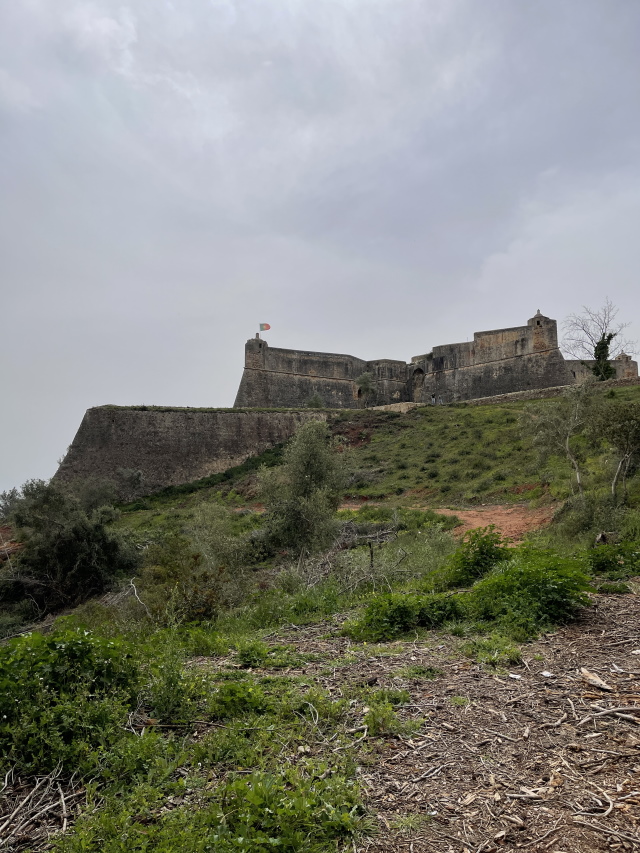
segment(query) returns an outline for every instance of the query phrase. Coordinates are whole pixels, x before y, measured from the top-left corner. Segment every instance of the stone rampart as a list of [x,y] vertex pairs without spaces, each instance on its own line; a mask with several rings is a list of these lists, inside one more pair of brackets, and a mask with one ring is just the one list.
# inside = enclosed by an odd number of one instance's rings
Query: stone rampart
[[221,472],[288,439],[302,423],[308,420],[326,419],[326,414],[311,410],[304,412],[134,408],[109,406],[88,409],[68,452],[54,477],[63,481],[89,477],[118,480],[121,471],[140,471],[142,475],[141,491],[148,494],[168,486],[189,482]]

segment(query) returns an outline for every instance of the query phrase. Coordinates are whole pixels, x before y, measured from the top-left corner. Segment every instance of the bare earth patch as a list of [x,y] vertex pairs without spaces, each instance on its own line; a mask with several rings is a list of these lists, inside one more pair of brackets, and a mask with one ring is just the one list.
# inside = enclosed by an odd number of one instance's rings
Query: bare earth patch
[[456,535],[464,533],[471,529],[479,527],[485,527],[492,524],[505,536],[516,542],[521,541],[527,533],[550,524],[557,507],[553,506],[546,506],[533,508],[523,504],[514,505],[502,505],[488,506],[471,509],[450,509],[438,508],[433,510],[444,515],[456,516],[462,521],[462,525],[455,530]]

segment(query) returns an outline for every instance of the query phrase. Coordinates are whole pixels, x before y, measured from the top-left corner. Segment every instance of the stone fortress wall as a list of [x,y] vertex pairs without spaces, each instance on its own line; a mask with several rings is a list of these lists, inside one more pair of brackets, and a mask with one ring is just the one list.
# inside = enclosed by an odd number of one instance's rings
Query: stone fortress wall
[[[523,326],[474,333],[473,341],[435,347],[430,353],[413,357],[410,363],[390,360],[365,361],[349,355],[307,352],[272,348],[258,336],[248,341],[245,350],[245,365],[235,407],[303,407],[316,394],[329,408],[353,408],[362,405],[355,380],[366,371],[374,375],[376,387],[375,404],[382,405],[404,402],[428,402],[447,403],[530,390],[574,384],[591,375],[588,367],[579,362],[565,360],[558,346],[556,321],[538,313]],[[628,356],[623,355],[612,361],[616,380],[638,376],[638,364]]]
[[140,472],[142,492],[149,494],[168,486],[191,482],[226,470],[290,438],[302,423],[311,420],[327,419],[325,413],[308,409],[304,412],[272,412],[124,407],[106,405],[87,410],[74,439],[55,476],[59,481],[93,478],[117,481],[124,470]]
[[[318,394],[326,408],[356,408],[362,405],[355,379],[369,371],[376,379],[376,399],[368,402],[373,405],[392,405],[397,409],[436,402],[492,399],[496,402],[561,393],[563,386],[578,382],[591,374],[581,362],[565,361],[558,348],[556,322],[537,313],[525,326],[475,333],[473,341],[436,347],[431,353],[414,357],[410,363],[390,360],[365,361],[348,355],[305,352],[273,348],[258,337],[247,342],[245,367],[234,410],[102,406],[88,410],[55,477],[63,481],[87,478],[104,478],[118,481],[124,471],[141,473],[141,493],[149,494],[167,486],[189,482],[221,472],[288,439],[305,420],[327,418],[327,413],[305,407],[308,400]],[[626,355],[613,361],[617,376],[610,385],[638,382],[638,365]]]

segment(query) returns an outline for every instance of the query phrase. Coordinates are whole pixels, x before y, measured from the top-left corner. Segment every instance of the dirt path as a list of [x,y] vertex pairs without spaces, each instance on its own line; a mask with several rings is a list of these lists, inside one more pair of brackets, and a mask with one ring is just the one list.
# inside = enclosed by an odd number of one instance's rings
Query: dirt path
[[521,541],[527,533],[545,526],[550,523],[557,507],[553,506],[548,506],[533,508],[523,504],[514,505],[499,505],[476,508],[467,510],[459,509],[439,509],[433,510],[444,515],[457,516],[462,521],[462,525],[453,532],[462,534],[473,528],[484,527],[493,524],[505,536],[516,542]]
[[[485,527],[492,524],[505,536],[516,543],[521,541],[527,533],[545,526],[550,523],[557,509],[557,505],[546,506],[533,508],[525,504],[508,504],[504,505],[491,505],[470,509],[454,509],[434,507],[419,507],[424,510],[429,509],[439,514],[458,517],[463,524],[452,532],[456,535],[462,535],[472,528]],[[340,509],[357,510],[362,507],[363,503],[347,502],[340,506]],[[376,505],[372,501],[369,505]]]

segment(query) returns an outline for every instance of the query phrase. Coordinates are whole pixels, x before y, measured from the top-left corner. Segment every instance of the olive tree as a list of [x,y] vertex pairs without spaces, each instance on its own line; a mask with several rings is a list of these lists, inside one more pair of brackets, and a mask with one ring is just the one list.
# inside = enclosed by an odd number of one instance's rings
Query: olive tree
[[339,501],[344,482],[344,475],[341,455],[332,447],[330,434],[326,424],[321,421],[311,421],[301,426],[285,450],[283,464],[276,468],[262,468],[259,474],[260,493],[265,506],[265,528],[270,541],[277,547],[292,548],[298,551],[315,550],[329,543],[338,528],[334,517]]

